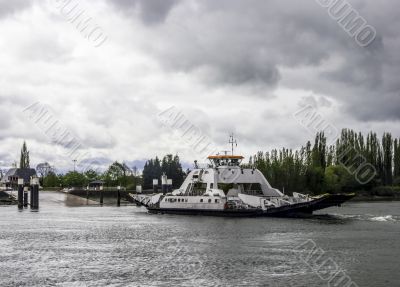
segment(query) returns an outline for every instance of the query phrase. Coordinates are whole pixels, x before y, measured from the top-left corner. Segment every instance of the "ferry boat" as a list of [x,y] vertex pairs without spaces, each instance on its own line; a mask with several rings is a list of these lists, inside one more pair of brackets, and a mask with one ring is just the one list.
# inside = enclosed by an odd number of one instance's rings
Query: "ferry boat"
[[[355,194],[326,194],[315,196],[311,196],[295,192],[290,196],[271,186],[267,180],[257,168],[245,168],[240,165],[244,157],[239,155],[234,155],[232,146],[232,154],[214,155],[208,157],[210,164],[204,168],[200,168],[196,165],[195,169],[191,171],[179,189],[171,191],[147,195],[143,194],[130,195],[138,205],[145,206],[150,213],[184,214],[191,215],[234,216],[240,217],[259,216],[291,217],[302,216],[306,214],[310,214],[314,211],[333,206],[339,206],[344,202],[352,198]],[[167,182],[164,174],[161,182]]]

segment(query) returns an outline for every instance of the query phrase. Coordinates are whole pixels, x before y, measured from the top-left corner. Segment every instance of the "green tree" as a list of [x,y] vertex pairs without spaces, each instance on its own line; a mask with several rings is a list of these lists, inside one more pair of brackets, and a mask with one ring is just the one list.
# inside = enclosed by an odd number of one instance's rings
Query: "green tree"
[[59,187],[61,183],[60,178],[52,171],[51,171],[44,177],[43,178],[43,186],[44,188],[49,187]]
[[87,185],[88,181],[84,174],[80,173],[76,171],[71,171],[69,172],[63,176],[63,186],[70,187],[83,187]]
[[92,181],[93,181],[99,178],[99,174],[95,171],[92,169],[90,169],[86,171],[85,170],[84,174],[89,182]]
[[352,181],[352,177],[345,168],[341,165],[331,165],[333,166],[328,166],[325,170],[325,175],[326,191],[329,193],[339,193],[344,191],[347,187],[351,185]]
[[120,163],[117,161],[113,163],[109,166],[109,167],[105,173],[104,178],[107,185],[116,186],[118,185],[127,187],[128,181],[128,176],[132,174],[128,166],[124,163]]
[[172,179],[172,183],[174,188],[180,187],[184,180],[185,174],[183,170],[181,165],[179,156],[177,155],[174,156],[169,154],[164,156],[161,162],[157,156],[155,159],[151,159],[146,162],[143,171],[143,176],[144,188],[148,189],[152,188],[152,183],[153,179],[158,179],[160,183],[161,174],[165,173],[167,175],[168,179]]
[[393,172],[394,184],[399,185],[400,185],[400,139],[395,139],[394,142],[394,153],[393,158],[394,156],[394,162],[393,160],[394,165]]
[[386,185],[391,185],[393,181],[392,167],[393,155],[393,142],[391,134],[388,133],[384,133],[383,136],[382,141],[383,159],[383,172],[382,176],[383,184]]

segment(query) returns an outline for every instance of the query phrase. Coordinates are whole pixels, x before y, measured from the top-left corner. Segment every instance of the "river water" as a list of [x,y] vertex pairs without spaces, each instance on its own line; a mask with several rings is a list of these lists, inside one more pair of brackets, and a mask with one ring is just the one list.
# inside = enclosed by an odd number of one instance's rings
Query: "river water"
[[330,286],[345,286],[346,281],[356,286],[400,286],[400,202],[348,203],[339,208],[326,209],[309,218],[295,219],[269,218],[223,218],[196,216],[150,215],[145,209],[131,205],[99,207],[96,203],[72,196],[54,192],[41,192],[40,212],[33,212],[28,209],[19,212],[16,206],[0,206],[0,286]]

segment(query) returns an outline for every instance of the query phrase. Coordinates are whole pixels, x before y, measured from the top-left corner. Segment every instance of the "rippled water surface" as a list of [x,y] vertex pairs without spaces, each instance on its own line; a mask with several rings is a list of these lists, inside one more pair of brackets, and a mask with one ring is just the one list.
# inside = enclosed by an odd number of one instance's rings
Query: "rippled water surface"
[[[332,278],[335,270],[340,270],[359,286],[400,286],[400,202],[349,203],[340,208],[329,208],[310,218],[296,219],[262,218],[246,218],[242,219],[193,216],[149,215],[144,208],[133,206],[109,206],[99,207],[94,203],[79,198],[58,193],[42,192],[40,212],[31,212],[28,208],[21,212],[14,206],[0,207],[0,286],[328,286],[327,278]],[[310,257],[309,246],[319,251],[320,259]]]

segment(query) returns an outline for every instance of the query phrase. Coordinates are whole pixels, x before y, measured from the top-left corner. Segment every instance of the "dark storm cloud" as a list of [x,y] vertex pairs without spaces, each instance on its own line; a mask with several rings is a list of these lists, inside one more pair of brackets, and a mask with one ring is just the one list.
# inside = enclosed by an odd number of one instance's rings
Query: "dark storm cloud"
[[180,6],[183,11],[168,18],[167,27],[162,32],[155,51],[167,68],[188,71],[205,71],[206,79],[213,83],[240,85],[247,84],[262,83],[267,87],[276,87],[280,79],[279,66],[295,67],[304,65],[315,66],[320,65],[322,61],[328,58],[337,38],[341,41],[349,41],[348,36],[335,26],[322,9],[315,3],[302,3],[283,1],[236,1],[198,1],[196,8]]
[[178,1],[179,0],[108,0],[111,2],[119,9],[124,12],[132,14],[135,9],[139,9],[139,14],[142,20],[147,24],[155,24],[163,22],[167,16],[169,12]]
[[33,1],[31,0],[0,0],[0,18],[19,11],[30,6],[31,5]]
[[[377,29],[377,36],[370,46],[364,47],[359,46],[328,13],[327,9],[323,8],[315,1],[291,1],[287,0],[263,1],[222,0],[218,1],[196,1],[194,6],[183,1],[176,5],[174,13],[169,15],[162,27],[157,29],[155,38],[149,48],[167,69],[181,71],[198,73],[203,79],[215,85],[253,85],[261,82],[265,88],[276,88],[282,81],[290,88],[311,90],[317,93],[322,93],[343,103],[346,112],[361,120],[390,119],[400,119],[399,106],[400,83],[397,79],[400,72],[400,55],[396,52],[400,47],[400,38],[398,34],[400,2],[393,0],[382,4],[374,1],[349,1],[355,10]],[[305,67],[318,71],[310,80],[309,74],[297,74],[298,82],[286,82],[281,72],[282,68],[293,70],[300,69]]]

